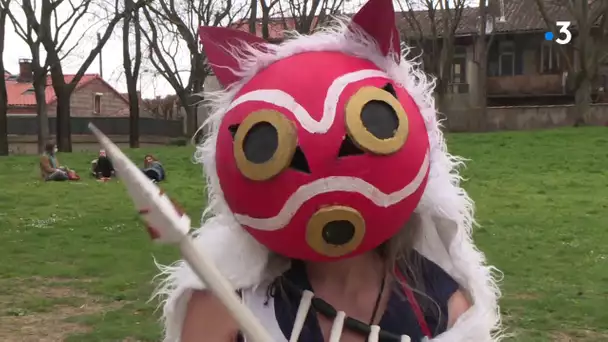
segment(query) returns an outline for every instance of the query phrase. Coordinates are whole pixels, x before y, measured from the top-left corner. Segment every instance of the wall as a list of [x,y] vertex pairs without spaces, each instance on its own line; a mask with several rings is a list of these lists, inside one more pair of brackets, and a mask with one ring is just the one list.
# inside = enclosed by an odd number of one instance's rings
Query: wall
[[[71,95],[71,116],[74,117],[109,116],[116,116],[117,112],[126,108],[127,110],[123,115],[129,116],[128,115],[128,103],[118,94],[110,89],[104,82],[99,79],[94,79],[93,81],[78,89]],[[93,114],[94,93],[102,93],[101,102],[101,114]],[[56,116],[56,102],[48,106],[47,112],[49,116]]]
[[[90,134],[87,125],[92,123],[105,133],[112,135],[129,135],[129,117],[72,117],[70,121],[71,131],[72,135]],[[180,120],[169,120],[146,118],[140,118],[139,123],[140,136],[160,136],[177,138],[183,136]],[[23,116],[8,116],[8,135],[36,135],[38,131],[37,117]],[[49,129],[51,135],[55,134],[56,122],[55,117],[49,117]]]
[[[523,130],[542,129],[566,126],[572,126],[574,123],[574,115],[577,108],[573,105],[561,105],[557,106],[532,106],[510,107],[492,107],[488,108],[486,124],[487,131],[506,130]],[[452,111],[445,116],[446,120],[444,124],[449,131],[460,132],[467,131],[470,123],[472,109],[468,110],[456,110]],[[591,106],[591,111],[585,122],[591,125],[602,126],[608,126],[608,104],[597,104]]]
[[[37,154],[38,145],[37,136],[33,135],[22,136],[10,135],[8,140],[9,142],[9,154]],[[72,144],[73,152],[89,152],[94,153],[99,150],[100,146],[96,138],[91,135],[72,135]],[[145,147],[163,145],[169,144],[171,138],[154,136],[140,136],[140,147]],[[109,135],[108,137],[117,145],[122,148],[126,148],[129,147],[129,137],[126,135]]]

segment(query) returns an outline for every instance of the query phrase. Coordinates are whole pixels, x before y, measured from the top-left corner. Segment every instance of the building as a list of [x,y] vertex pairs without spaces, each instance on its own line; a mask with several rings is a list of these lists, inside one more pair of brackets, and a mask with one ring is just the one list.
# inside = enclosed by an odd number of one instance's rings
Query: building
[[[116,117],[129,115],[129,104],[128,99],[118,92],[97,74],[84,74],[71,96],[71,117]],[[8,115],[36,115],[36,100],[32,82],[33,78],[31,60],[21,59],[19,63],[19,73],[15,75],[5,73],[8,102]],[[48,117],[56,116],[56,104],[57,98],[51,83],[51,78],[47,75],[47,85],[45,92]],[[65,75],[65,83],[71,82],[75,75]]]
[[[492,106],[560,104],[573,103],[575,87],[574,73],[569,72],[568,62],[578,66],[577,55],[574,50],[576,35],[576,27],[570,26],[574,38],[569,44],[560,45],[553,41],[544,39],[548,28],[535,0],[490,0],[488,9],[490,16],[487,21],[488,47],[487,81],[486,88],[488,104]],[[478,65],[475,60],[475,51],[478,41],[479,24],[477,8],[464,8],[459,26],[456,31],[455,46],[449,90],[453,93],[465,93],[474,92],[477,77]],[[608,85],[608,60],[605,65],[599,67],[597,80],[591,87],[592,98],[598,101]],[[558,6],[547,0],[545,6],[548,16],[557,20],[574,22],[572,15],[565,6]],[[429,34],[431,21],[424,17],[426,13],[422,12],[416,15],[417,21],[422,24],[422,32]],[[593,35],[598,48],[608,51],[608,44],[602,43],[599,35]],[[408,32],[405,23],[402,31]]]
[[[574,75],[569,74],[564,54],[575,65],[577,65],[574,43],[559,45],[553,41],[545,41],[546,24],[535,0],[488,0],[488,11],[490,15],[487,21],[488,42],[487,87],[488,105],[493,106],[560,104],[574,103]],[[479,37],[479,12],[477,8],[464,8],[459,25],[455,33],[455,46],[448,92],[458,95],[451,98],[463,100],[467,103],[476,91],[476,83],[479,68],[475,58],[475,51]],[[439,10],[434,13],[437,25],[433,25],[427,10],[411,12],[397,12],[396,17],[404,40],[408,41],[410,46],[428,46],[440,39],[442,33],[441,20],[442,14]],[[598,77],[591,90],[593,100],[599,102],[606,98],[606,92],[608,88],[608,61],[598,69]],[[293,18],[271,19],[269,30],[271,42],[280,42],[284,37],[284,28],[294,28]],[[557,6],[550,1],[546,1],[548,16],[558,20],[575,22],[567,8]],[[249,31],[247,22],[238,22],[232,26],[239,30]],[[597,46],[603,48],[608,54],[608,46],[602,46],[598,38]],[[261,36],[261,22],[256,26],[257,34]],[[572,33],[576,36],[576,28],[571,26]],[[433,26],[438,32],[433,36]]]

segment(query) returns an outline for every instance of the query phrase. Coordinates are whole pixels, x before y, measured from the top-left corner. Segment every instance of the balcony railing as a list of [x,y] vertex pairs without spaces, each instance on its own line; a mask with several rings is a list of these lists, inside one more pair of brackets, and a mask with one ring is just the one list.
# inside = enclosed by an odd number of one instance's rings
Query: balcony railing
[[563,83],[563,74],[551,74],[549,75],[526,75],[504,76],[498,76],[488,77],[487,84],[487,93],[491,96],[530,96],[553,95],[563,95],[567,93],[567,89]]

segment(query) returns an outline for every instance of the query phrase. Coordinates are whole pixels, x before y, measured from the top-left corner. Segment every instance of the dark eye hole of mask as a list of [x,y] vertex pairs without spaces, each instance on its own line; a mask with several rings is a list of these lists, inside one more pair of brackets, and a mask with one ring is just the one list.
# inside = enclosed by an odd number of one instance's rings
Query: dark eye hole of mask
[[279,149],[279,134],[276,128],[272,124],[262,121],[257,123],[249,130],[245,136],[242,147],[246,158],[252,163],[261,164],[267,163]]
[[[398,118],[394,108],[386,102],[376,100],[372,100],[363,106],[361,114],[361,119],[366,129],[376,137],[380,139],[389,139],[393,137],[399,126],[399,118]],[[395,88],[391,83],[387,83],[382,89],[390,94],[397,99]]]
[[[292,160],[289,166],[292,169],[301,172],[310,174],[311,173],[309,165],[307,159],[300,146],[297,146]],[[238,124],[233,124],[228,127],[229,132],[230,132],[233,139],[234,140],[237,131],[240,125]]]

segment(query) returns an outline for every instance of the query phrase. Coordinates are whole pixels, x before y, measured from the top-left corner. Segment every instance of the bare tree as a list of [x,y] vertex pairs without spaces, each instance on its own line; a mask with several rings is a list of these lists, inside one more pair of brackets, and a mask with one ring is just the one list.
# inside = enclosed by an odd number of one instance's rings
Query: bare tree
[[[139,23],[139,9],[135,9],[135,4],[133,0],[125,0],[125,9],[126,13],[123,23],[123,63],[128,92],[129,104],[129,125],[129,141],[131,149],[139,147],[139,109],[140,95],[137,89],[137,85],[142,58],[141,45],[141,31]],[[134,53],[133,62],[131,59],[130,45],[131,31],[131,25],[134,28],[133,33]]]
[[[260,33],[257,29],[258,24],[261,24],[261,34],[262,38],[268,41],[272,41],[274,37],[271,37],[270,31],[273,14],[280,14],[281,19],[285,20],[281,10],[277,13],[273,13],[273,9],[279,4],[279,0],[251,0],[249,11],[250,15],[247,21],[249,32],[256,35]],[[261,20],[258,20],[258,10],[261,9]],[[243,26],[242,24],[237,26]]]
[[[89,24],[83,25],[81,19],[92,12],[94,0],[84,0],[76,4],[70,1],[60,0],[40,0],[41,8],[37,11],[30,0],[22,0],[22,7],[28,22],[36,33],[46,52],[46,56],[50,69],[52,84],[57,99],[56,128],[57,147],[64,152],[72,152],[70,122],[70,103],[71,95],[89,67],[99,54],[103,47],[109,39],[115,27],[125,15],[125,11],[121,9],[119,0],[114,0],[112,11],[106,6],[100,6],[99,10],[106,9],[108,18],[101,18],[107,25],[94,47],[83,60],[79,68],[70,81],[66,82],[62,64],[63,57],[68,56],[83,40],[89,30],[85,29],[72,47],[67,49],[66,45],[75,32],[75,27],[93,27]],[[61,16],[58,12],[58,7],[64,3],[71,6],[71,11],[65,20],[60,20]],[[145,0],[141,0],[133,6],[137,8],[145,5]]]
[[574,126],[584,125],[590,110],[592,87],[597,78],[600,64],[608,62],[608,8],[608,0],[588,0],[582,1],[560,0],[536,0],[538,8],[548,28],[552,30],[556,35],[561,34],[556,26],[556,21],[566,19],[552,17],[552,8],[562,7],[566,9],[573,22],[572,25],[576,35],[573,39],[573,56],[569,54],[566,47],[560,45],[560,55],[565,62],[569,75],[573,77],[572,86],[575,92],[575,102],[576,108],[574,120]]
[[[270,30],[271,12],[274,7],[278,4],[279,0],[274,0],[267,2],[267,0],[259,0],[262,13],[261,23],[262,33],[262,38],[268,41],[271,39]],[[257,33],[256,31],[251,33]],[[252,15],[253,18],[253,12]]]
[[437,80],[436,94],[439,110],[445,113],[446,97],[452,78],[454,53],[456,40],[456,33],[462,18],[464,9],[467,4],[467,0],[398,0],[404,22],[402,26],[402,35],[412,43],[422,55],[424,66],[427,72],[435,76]]
[[3,58],[5,35],[6,20],[9,10],[9,5],[8,1],[2,1],[0,4],[0,71],[3,75],[3,79],[0,82],[0,156],[5,156],[9,154],[8,129],[7,110],[8,112],[8,103],[6,85],[5,69],[4,67]]
[[[33,30],[33,25],[27,16],[25,22],[13,11],[9,10],[8,15],[13,25],[16,34],[29,46],[31,57],[29,61],[32,71],[32,84],[36,101],[36,107],[38,130],[37,129],[38,139],[38,152],[42,153],[50,135],[49,130],[49,126],[46,97],[45,91],[48,85],[47,74],[49,69],[48,60],[43,61],[41,55],[41,42],[38,34]],[[3,0],[2,2],[8,6],[9,1]],[[33,8],[36,12],[36,2]]]
[[[287,0],[287,13],[289,13],[291,21],[293,19],[293,27],[286,25],[285,18],[284,19],[285,28],[294,30],[300,33],[305,34],[312,33],[316,27],[320,26],[332,15],[339,13],[344,4],[344,0]],[[282,8],[280,13],[283,13]]]
[[[194,0],[187,0],[181,1],[168,0],[156,2],[150,6],[143,8],[143,13],[146,19],[145,24],[140,29],[148,49],[148,61],[160,76],[170,84],[180,101],[186,116],[187,135],[192,137],[198,128],[197,111],[197,104],[201,99],[194,95],[198,94],[203,90],[205,78],[209,75],[210,71],[205,63],[205,58],[199,46],[198,31],[199,26],[213,26],[228,25],[232,23],[238,13],[251,6],[246,3],[236,9],[231,0],[212,1]],[[185,59],[189,59],[186,65],[180,63]]]
[[249,32],[253,34],[256,34],[257,28],[257,17],[258,1],[256,0],[250,0],[250,6],[249,11],[250,15],[248,21]]

